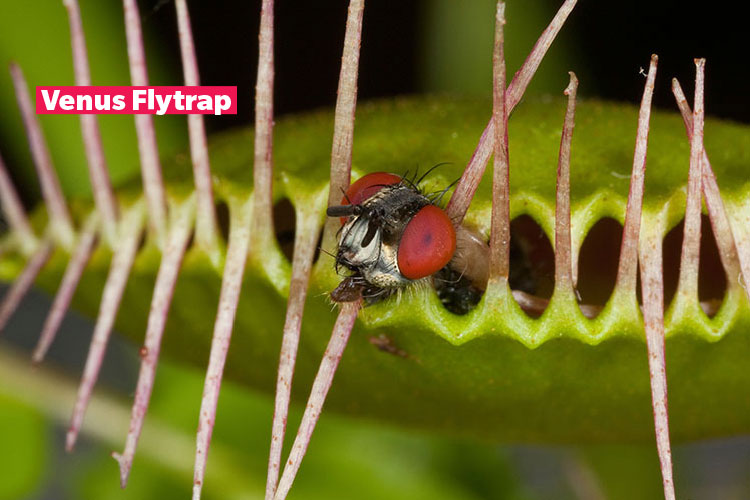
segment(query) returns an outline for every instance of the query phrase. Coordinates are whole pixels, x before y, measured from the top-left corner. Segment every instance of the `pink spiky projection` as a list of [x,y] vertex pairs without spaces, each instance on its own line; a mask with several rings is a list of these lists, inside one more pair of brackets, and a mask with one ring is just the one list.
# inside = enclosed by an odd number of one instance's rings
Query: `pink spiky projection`
[[[4,168],[0,168],[0,196],[15,233],[25,240],[30,260],[0,307],[0,325],[9,317],[56,244],[73,252],[33,359],[40,361],[48,348],[100,236],[115,250],[68,439],[68,448],[74,444],[100,365],[147,219],[163,253],[152,300],[141,369],[124,453],[115,455],[120,464],[122,487],[126,484],[154,382],[162,335],[182,260],[195,225],[197,245],[215,251],[217,232],[206,137],[202,117],[188,117],[197,196],[179,206],[167,201],[158,161],[158,150],[152,121],[136,118],[146,205],[121,209],[110,188],[96,120],[81,120],[99,218],[88,219],[76,234],[34,118],[24,117],[40,177],[50,218],[60,222],[63,231],[37,240],[30,228]],[[255,190],[253,198],[232,219],[197,435],[193,498],[200,498],[226,356],[229,348],[247,257],[272,230],[273,128],[273,1],[264,0],[261,11],[259,65],[256,89]],[[320,223],[318,216],[299,210],[288,305],[282,341],[265,499],[285,499],[300,467],[362,304],[358,301],[343,305],[316,377],[305,413],[287,461],[281,460],[296,355],[312,261]],[[668,422],[664,334],[662,236],[656,229],[641,227],[650,110],[657,60],[653,56],[641,105],[616,290],[635,302],[638,262],[641,266],[644,322],[647,342],[657,444],[662,470],[665,498],[674,498]],[[493,203],[488,273],[490,284],[507,286],[510,212],[508,114],[517,105],[550,44],[575,5],[575,0],[566,0],[526,61],[506,89],[503,50],[504,3],[498,3],[493,71],[493,115],[447,207],[459,227],[493,151]],[[739,252],[702,144],[703,122],[703,63],[699,63],[694,113],[690,117],[686,100],[675,91],[691,140],[691,158],[679,292],[697,302],[701,191],[704,195],[728,277],[748,270]],[[364,0],[351,0],[339,84],[331,163],[330,202],[335,204],[350,181]],[[557,199],[555,219],[555,293],[574,300],[575,276],[570,229],[570,159],[578,79],[571,73],[557,172]],[[138,15],[134,0],[124,0],[131,77],[135,86],[148,84]],[[186,1],[176,0],[185,83],[197,86],[199,79]],[[77,1],[64,0],[69,13],[77,84],[90,82]],[[548,301],[514,291],[513,295],[525,310],[544,310]],[[333,242],[335,220],[328,223],[324,237]],[[20,70],[14,67],[14,81],[27,92]],[[582,304],[584,316],[592,317],[599,311]]]

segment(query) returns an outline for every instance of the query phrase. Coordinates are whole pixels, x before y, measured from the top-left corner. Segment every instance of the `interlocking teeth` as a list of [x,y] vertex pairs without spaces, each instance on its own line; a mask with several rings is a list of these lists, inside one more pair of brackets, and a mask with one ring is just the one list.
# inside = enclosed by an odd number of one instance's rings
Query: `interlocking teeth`
[[[727,285],[730,290],[740,287],[740,278],[744,276],[746,284],[750,275],[750,245],[746,252],[738,252],[740,244],[733,233],[732,227],[724,206],[716,179],[705,149],[702,152],[702,188],[705,199],[709,217],[711,222],[721,261],[727,275]],[[672,79],[672,90],[685,125],[688,137],[692,142],[693,132],[693,114],[677,79]],[[750,299],[750,288],[745,287],[745,291]]]
[[[150,226],[155,230],[160,245],[166,237],[167,227],[167,207],[159,157],[158,146],[152,116],[147,114],[134,115],[140,159],[144,193],[148,204]],[[148,86],[149,82],[139,13],[136,0],[123,0],[124,10],[128,57],[131,77],[132,86]]]
[[[301,326],[301,316],[304,305],[305,291],[300,287],[295,289],[297,297],[290,295],[289,302],[300,309],[287,310],[277,386],[283,388],[277,392],[275,407],[265,500],[283,500],[291,487],[315,426],[340,359],[354,325],[360,305],[360,301],[342,306],[330,343],[315,379],[308,406],[299,427],[297,436],[277,487],[292,381]],[[357,100],[357,85],[364,4],[364,0],[350,0],[347,18],[335,113],[328,202],[327,206],[338,205],[341,195],[350,185],[355,112]],[[301,279],[308,281],[312,252],[299,250],[296,244],[294,259],[300,251],[300,258],[295,261],[299,268],[291,272],[300,274],[305,273]],[[325,226],[323,236],[323,247],[334,248],[338,220],[330,217]],[[335,357],[333,361],[326,364],[331,356]],[[307,233],[307,238],[314,238],[313,234]],[[264,32],[261,24],[261,37]],[[341,329],[337,334],[337,325]]]
[[652,55],[638,117],[638,122],[632,172],[621,245],[615,289],[614,293],[634,303],[636,302],[637,262],[638,246],[643,202],[646,162],[651,105],[655,82],[656,71],[658,60],[657,55]]
[[24,268],[13,283],[0,303],[0,332],[4,328],[10,318],[17,308],[23,298],[30,289],[37,276],[51,255],[53,247],[50,241],[44,240],[39,246],[29,259]]
[[[218,236],[209,157],[204,123],[202,115],[191,114],[187,116],[190,148],[197,199],[196,232],[196,243],[211,255],[215,264],[218,264]],[[197,61],[187,5],[185,0],[175,0],[177,15],[179,39],[185,86],[199,86],[200,82]]]
[[66,438],[66,450],[70,452],[74,448],[94,386],[97,380],[120,303],[140,243],[144,222],[144,212],[142,204],[138,204],[125,214],[119,226],[115,250],[102,294],[102,298],[81,382]]
[[62,280],[42,329],[38,343],[31,358],[36,363],[42,362],[55,337],[61,323],[68,309],[78,284],[87,264],[96,245],[97,236],[98,218],[95,213],[90,216],[78,238],[78,241],[63,276]]
[[[513,77],[505,92],[505,99],[506,117],[510,115],[521,99],[548,50],[576,4],[578,0],[566,0],[560,8],[546,29],[544,30],[521,67]],[[446,214],[458,224],[462,222],[472,200],[493,150],[495,141],[494,120],[490,119],[482,134],[478,144],[454,191],[446,207]]]
[[[504,47],[505,3],[497,2],[495,29],[495,39],[493,55],[493,111],[491,123],[494,131],[494,141],[491,227],[488,272],[488,290],[490,295],[507,294],[509,289],[508,284],[510,256],[510,202],[508,142],[508,114],[506,80],[506,69]],[[464,215],[467,209],[463,209]]]
[[281,347],[277,380],[266,492],[266,499],[274,497],[279,474],[282,450],[291,395],[291,390],[307,291],[319,230],[319,217],[315,211],[297,210],[297,227],[292,265],[292,273]]
[[636,257],[640,243],[641,280],[644,324],[646,334],[653,414],[656,433],[657,449],[659,455],[665,495],[666,499],[674,499],[674,486],[672,480],[672,467],[667,408],[667,384],[664,345],[662,239],[656,227],[650,227],[640,242],[641,223],[650,113],[658,59],[656,55],[652,55],[640,110],[632,175],[621,248],[616,287],[624,287],[619,293],[628,293],[635,300],[637,262]]
[[[110,183],[96,116],[81,115],[81,125],[96,208],[77,233],[68,210],[20,68],[13,63],[10,69],[49,219],[45,236],[37,239],[0,158],[0,198],[16,245],[29,260],[0,303],[1,331],[57,246],[72,254],[32,358],[40,362],[50,346],[100,236],[114,249],[90,348],[66,440],[66,449],[72,449],[78,436],[133,263],[137,256],[146,218],[152,226],[162,257],[152,298],[129,432],[123,453],[113,455],[119,461],[122,487],[127,482],[153,387],[162,338],[182,261],[194,230],[197,244],[220,268],[223,257],[218,232],[203,116],[189,114],[188,123],[196,194],[170,208],[163,183],[153,122],[148,115],[135,116],[146,204],[138,202],[121,214]],[[262,252],[273,238],[273,0],[262,0],[259,61],[256,94],[256,126],[253,198],[233,208],[219,301],[199,417],[193,485],[193,500],[200,499],[225,362],[230,344],[248,253]],[[669,431],[665,355],[663,237],[657,224],[642,224],[645,175],[651,105],[658,58],[651,58],[639,114],[635,150],[614,296],[637,308],[637,270],[640,262],[644,320],[657,448],[660,459],[665,499],[675,499]],[[448,215],[460,226],[493,151],[493,203],[488,266],[488,289],[513,297],[528,310],[544,310],[549,302],[520,292],[509,293],[509,192],[508,116],[520,100],[548,49],[577,2],[566,0],[506,89],[503,47],[504,4],[498,1],[493,66],[493,115],[446,208]],[[298,209],[291,282],[281,348],[265,500],[284,500],[295,479],[362,304],[359,300],[342,304],[285,467],[281,470],[281,458],[302,318],[320,223],[316,211]],[[704,111],[704,60],[696,60],[695,110],[691,112],[677,81],[672,86],[692,144],[677,302],[697,306],[701,196],[703,192],[730,287],[735,290],[741,277],[750,283],[750,233],[741,225],[732,227],[703,145]],[[337,204],[350,179],[364,0],[350,0],[337,98],[330,175],[329,204]],[[553,299],[575,304],[576,273],[571,247],[570,164],[577,86],[575,74],[571,74],[558,163],[555,226],[555,288]],[[124,0],[132,85],[148,85],[140,22],[135,0]],[[76,85],[92,84],[77,0],[63,0],[69,15]],[[186,0],[175,0],[185,85],[200,85]],[[338,222],[331,217],[324,231],[324,246],[331,246]],[[580,306],[587,318],[599,312],[587,306]]]
[[20,67],[14,63],[9,66],[18,104],[22,117],[34,164],[39,181],[44,202],[50,221],[51,236],[64,248],[71,248],[74,240],[74,230],[72,222],[52,161],[45,139],[32,105],[26,81]]
[[690,135],[690,141],[691,145],[686,207],[678,286],[676,301],[687,301],[695,305],[699,303],[698,292],[698,269],[700,253],[701,224],[703,136],[704,122],[704,105],[703,93],[705,60],[696,60],[696,81],[692,131]]
[[575,304],[576,300],[574,285],[571,250],[570,213],[570,171],[571,147],[575,118],[575,111],[578,82],[576,75],[571,71],[569,84],[564,92],[568,97],[568,101],[562,134],[557,171],[555,227],[555,287],[553,297],[567,305]]
[[246,202],[230,223],[230,231],[217,314],[215,322],[199,417],[198,429],[196,439],[196,449],[193,488],[193,499],[198,500],[201,495],[209,447],[216,415],[216,410],[224,367],[228,351],[241,290],[249,246],[252,209],[250,202]]
[[[98,117],[93,114],[80,114],[80,120],[82,134],[91,184],[96,206],[101,218],[105,237],[111,244],[115,241],[119,209],[112,188],[98,123]],[[71,36],[75,82],[77,86],[91,86],[91,79],[86,46],[79,6],[77,0],[62,0],[68,13]]]
[[141,350],[141,365],[133,404],[131,421],[123,454],[112,453],[120,466],[122,489],[126,486],[135,452],[152,392],[161,345],[162,338],[181,265],[191,235],[194,229],[195,205],[194,198],[191,197],[174,210],[174,220],[170,225],[170,232],[164,250],[155,283],[147,325],[144,344]]

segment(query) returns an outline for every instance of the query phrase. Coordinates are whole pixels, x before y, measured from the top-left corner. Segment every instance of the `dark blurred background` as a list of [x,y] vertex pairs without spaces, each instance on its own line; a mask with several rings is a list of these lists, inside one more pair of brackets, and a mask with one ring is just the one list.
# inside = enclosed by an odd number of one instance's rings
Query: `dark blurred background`
[[[688,96],[692,93],[694,74],[693,57],[707,57],[707,110],[711,115],[747,122],[750,118],[747,18],[750,10],[746,3],[719,1],[693,7],[690,2],[637,0],[626,2],[580,0],[556,43],[571,49],[569,69],[580,73],[582,94],[638,103],[644,85],[637,71],[647,67],[651,52],[660,56],[655,105],[661,108],[674,108],[668,79],[678,76]],[[490,62],[494,1],[421,0],[417,1],[379,0],[366,3],[358,94],[362,99],[437,90],[489,94],[491,73]],[[347,1],[328,0],[323,2],[278,1],[276,17],[276,107],[280,114],[334,105]],[[238,123],[250,122],[257,50],[258,2],[191,2],[191,6],[201,69],[206,84],[236,84],[247,103],[236,118]],[[515,35],[518,15],[526,30],[537,20],[542,24],[532,33],[535,38],[562,2],[556,0],[508,2],[507,32]],[[172,53],[178,53],[173,7],[169,1],[141,0],[145,24],[158,27],[159,39]],[[461,50],[458,61],[449,49],[436,56],[434,46],[441,44],[457,44]],[[528,52],[530,45],[505,47],[512,54]],[[476,71],[470,75],[455,75],[471,63]],[[559,90],[568,82],[566,72],[557,76]],[[223,120],[220,126],[232,126],[233,120]],[[532,10],[536,19],[530,19],[527,10]],[[435,41],[437,31],[445,40]],[[434,67],[440,64],[447,76]]]
[[[639,70],[647,67],[651,52],[660,56],[654,105],[658,108],[675,109],[669,86],[671,77],[678,76],[688,97],[692,97],[695,57],[707,57],[706,108],[709,115],[745,122],[750,121],[750,98],[746,90],[750,73],[746,22],[750,8],[746,3],[719,1],[694,6],[686,2],[637,0],[626,2],[580,0],[541,67],[529,91],[560,94],[567,84],[567,70],[576,71],[581,82],[578,95],[638,103],[645,81]],[[490,96],[491,58],[495,1],[418,0],[414,1],[379,0],[366,3],[359,80],[360,100],[433,91]],[[275,21],[276,45],[275,104],[277,115],[334,106],[347,4],[344,0],[311,1],[277,1]],[[188,1],[203,85],[238,85],[239,115],[207,119],[208,129],[214,131],[252,123],[259,10],[259,1]],[[27,72],[29,85],[73,84],[65,12],[58,0],[33,0],[28,2],[0,1],[0,61],[18,60]],[[119,0],[80,0],[89,46],[94,84],[122,85],[129,82]],[[174,85],[182,81],[174,6],[172,0],[139,0],[152,84]],[[506,49],[509,76],[518,68],[538,36],[562,3],[558,0],[512,1],[507,2]],[[30,202],[37,196],[36,181],[25,172],[31,168],[7,75],[0,71],[0,107],[7,118],[0,123],[0,148]],[[70,153],[56,160],[59,171],[74,166],[78,174],[72,179],[62,174],[63,188],[71,195],[88,190],[82,168],[83,154],[74,117],[45,117],[42,121],[53,151],[66,147]],[[135,167],[127,154],[135,144],[132,122],[125,117],[100,118],[114,183],[131,176]],[[167,155],[186,149],[184,124],[171,116],[158,120],[161,151]],[[27,10],[36,8],[38,12],[31,18]]]

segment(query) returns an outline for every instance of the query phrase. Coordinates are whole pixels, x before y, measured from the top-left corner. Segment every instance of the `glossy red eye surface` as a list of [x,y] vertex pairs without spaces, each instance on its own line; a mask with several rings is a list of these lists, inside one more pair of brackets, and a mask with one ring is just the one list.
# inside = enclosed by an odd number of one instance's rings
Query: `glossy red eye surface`
[[[394,174],[383,172],[376,172],[365,175],[350,185],[341,203],[343,205],[347,205],[351,204],[356,205],[360,204],[376,193],[385,186],[389,185],[398,184],[403,179],[399,176]],[[344,224],[347,218],[342,216],[341,223]]]
[[401,273],[408,279],[419,279],[433,274],[445,266],[453,257],[456,247],[456,237],[453,225],[449,217],[439,207],[432,205],[427,205],[418,212],[407,225],[402,236],[398,250],[398,263]]

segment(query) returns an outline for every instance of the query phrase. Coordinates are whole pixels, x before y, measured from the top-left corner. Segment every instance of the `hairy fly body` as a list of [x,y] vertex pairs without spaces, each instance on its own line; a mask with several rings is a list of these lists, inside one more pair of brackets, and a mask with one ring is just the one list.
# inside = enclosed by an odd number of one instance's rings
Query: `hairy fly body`
[[456,247],[456,236],[450,219],[429,197],[419,191],[413,183],[393,174],[374,173],[365,176],[353,184],[347,192],[341,205],[328,208],[327,214],[332,217],[342,217],[343,226],[340,232],[339,245],[336,255],[337,272],[342,266],[352,272],[330,295],[335,302],[348,302],[363,297],[369,302],[377,301],[412,283],[435,273],[447,265],[452,258]]

